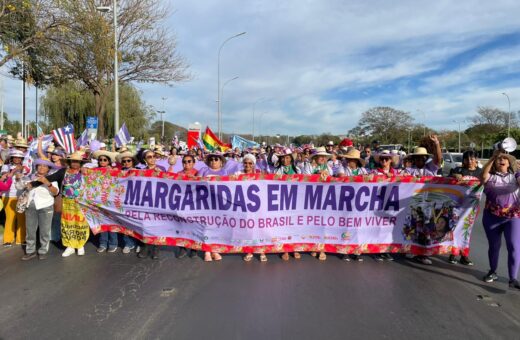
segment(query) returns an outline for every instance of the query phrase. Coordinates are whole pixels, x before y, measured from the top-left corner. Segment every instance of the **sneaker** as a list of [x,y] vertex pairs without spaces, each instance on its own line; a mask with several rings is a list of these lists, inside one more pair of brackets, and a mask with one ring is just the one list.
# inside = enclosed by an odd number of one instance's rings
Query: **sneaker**
[[489,283],[498,280],[498,277],[496,273],[491,271],[489,271],[487,275],[483,277],[483,281]]
[[26,261],[36,258],[37,254],[35,253],[28,253],[30,254],[25,254],[21,259],[22,261]]
[[383,253],[382,255],[381,253],[381,258],[382,256],[384,260],[388,261],[392,261],[395,259],[388,253]]
[[365,260],[359,255],[355,254],[354,253],[351,257],[353,261],[362,262]]
[[129,254],[134,248],[135,250],[135,246],[125,246],[122,251],[123,254]]
[[109,253],[115,253],[117,250],[117,246],[113,247],[109,247],[107,251]]
[[519,289],[520,291],[520,284],[518,280],[514,279],[509,281],[509,287],[513,289]]
[[347,255],[343,255],[342,258],[343,261],[350,262],[351,260],[349,256]]
[[374,260],[375,260],[379,262],[383,262],[384,260],[383,256],[380,254],[376,254],[374,255],[373,256]]
[[475,264],[468,258],[470,257],[465,256],[461,256],[460,260],[460,264],[468,266],[472,266]]
[[102,253],[106,251],[108,249],[104,246],[99,246],[101,247],[98,247],[96,251],[99,253]]
[[68,246],[62,254],[62,257],[67,257],[73,254],[74,254],[75,251],[74,248],[69,247]]
[[38,256],[39,260],[46,260],[47,258],[47,254],[39,254]]
[[452,264],[456,264],[457,262],[456,256],[454,255],[450,255],[448,259],[448,262]]
[[137,252],[135,253],[140,253],[141,249],[141,247],[140,246],[136,246],[135,250]]
[[183,247],[180,247],[177,257],[179,259],[185,258],[188,254],[187,249]]
[[78,249],[77,254],[79,256],[83,256],[85,255],[85,251],[84,247],[82,247]]
[[3,244],[5,248],[6,247],[12,247],[12,243],[7,242]]
[[416,256],[415,258],[417,262],[418,262],[424,265],[432,265],[432,262],[429,257],[425,256]]

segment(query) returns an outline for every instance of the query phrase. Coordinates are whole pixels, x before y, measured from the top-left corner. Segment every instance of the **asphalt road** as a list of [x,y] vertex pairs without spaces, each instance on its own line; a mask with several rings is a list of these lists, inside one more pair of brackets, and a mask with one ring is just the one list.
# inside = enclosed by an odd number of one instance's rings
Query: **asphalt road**
[[86,256],[62,258],[60,249],[53,248],[47,260],[20,261],[22,248],[4,248],[0,250],[0,338],[5,339],[135,339],[397,339],[473,339],[477,338],[520,339],[520,292],[508,290],[505,246],[499,269],[500,281],[488,285],[480,280],[487,271],[487,244],[480,223],[474,229],[471,256],[475,263],[474,268],[448,264],[445,257],[435,257],[433,266],[423,266],[401,257],[393,262],[378,263],[366,255],[363,263],[344,262],[333,256],[323,263],[307,255],[298,261],[283,262],[277,255],[270,255],[267,264],[256,260],[245,264],[239,255],[224,256],[223,262],[204,263],[201,259],[176,259],[171,248],[162,250],[160,261],[140,260],[133,254],[97,254],[93,245],[89,243]]

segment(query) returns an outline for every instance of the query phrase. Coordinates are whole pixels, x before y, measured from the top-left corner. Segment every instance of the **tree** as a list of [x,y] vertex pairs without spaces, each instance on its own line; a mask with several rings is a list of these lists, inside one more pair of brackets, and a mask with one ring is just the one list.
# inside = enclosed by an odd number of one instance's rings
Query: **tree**
[[[484,106],[486,107],[479,106],[477,109],[477,115],[471,118],[472,126],[485,125],[489,132],[495,133],[507,128],[509,123],[509,119],[510,113],[505,111],[500,110],[496,108],[490,107]],[[518,126],[518,122],[517,118],[518,112],[511,112],[511,127],[513,128]]]
[[[61,8],[71,23],[67,29],[54,36],[50,49],[60,51],[50,63],[62,73],[57,75],[56,81],[67,79],[79,80],[94,96],[94,109],[99,121],[98,133],[102,136],[106,135],[108,122],[106,113],[107,103],[113,83],[114,30],[111,19],[96,10],[97,2],[93,0],[78,1],[74,0],[59,0]],[[118,6],[118,44],[119,78],[121,82],[155,82],[169,84],[187,80],[191,77],[187,72],[188,65],[184,59],[178,55],[175,36],[160,25],[170,11],[158,0],[121,0]]]
[[62,16],[58,6],[60,1],[54,0],[0,0],[0,44],[2,48],[0,51],[0,67],[12,60],[23,56],[28,50],[33,49],[48,43],[59,30],[67,25],[67,23]]
[[413,120],[412,116],[407,112],[394,109],[390,107],[374,107],[363,113],[361,118],[356,127],[350,130],[348,134],[361,139],[362,138],[368,136],[378,139],[381,143],[397,143],[406,139],[407,131],[411,129]]
[[[77,81],[71,81],[58,87],[53,86],[49,88],[41,99],[41,104],[43,116],[48,121],[49,129],[65,126],[69,122],[73,124],[77,130],[77,134],[82,132],[86,125],[86,117],[95,115],[95,100],[94,96],[84,85]],[[120,87],[120,107],[121,121],[125,122],[132,136],[141,137],[146,134],[151,120],[155,117],[155,111],[142,101],[140,92],[130,84],[122,84]],[[114,102],[113,90],[107,95],[107,111],[105,117],[105,123],[108,127],[113,129]]]

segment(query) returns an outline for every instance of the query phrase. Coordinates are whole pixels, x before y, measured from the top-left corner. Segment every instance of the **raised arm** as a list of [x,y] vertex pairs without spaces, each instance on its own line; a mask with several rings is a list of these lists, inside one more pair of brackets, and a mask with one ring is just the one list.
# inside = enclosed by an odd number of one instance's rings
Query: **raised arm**
[[48,159],[47,155],[44,153],[42,145],[43,135],[38,137],[38,144],[37,149],[38,157],[42,159]]
[[499,150],[495,150],[492,156],[483,167],[483,169],[481,177],[483,183],[485,183],[489,180],[490,176],[490,171],[495,161],[500,154],[500,152]]
[[442,161],[442,153],[440,143],[437,136],[435,135],[430,135],[430,140],[434,142],[435,146],[434,150],[433,151],[433,157],[432,161],[433,161],[435,165],[440,166]]

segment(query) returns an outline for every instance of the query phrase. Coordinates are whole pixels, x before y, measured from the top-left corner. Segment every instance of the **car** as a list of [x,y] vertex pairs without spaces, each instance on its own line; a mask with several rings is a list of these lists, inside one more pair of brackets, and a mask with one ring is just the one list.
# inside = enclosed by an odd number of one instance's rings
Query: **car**
[[463,153],[455,153],[445,152],[447,153],[442,153],[443,160],[442,175],[444,176],[448,176],[451,170],[451,169],[462,166]]

